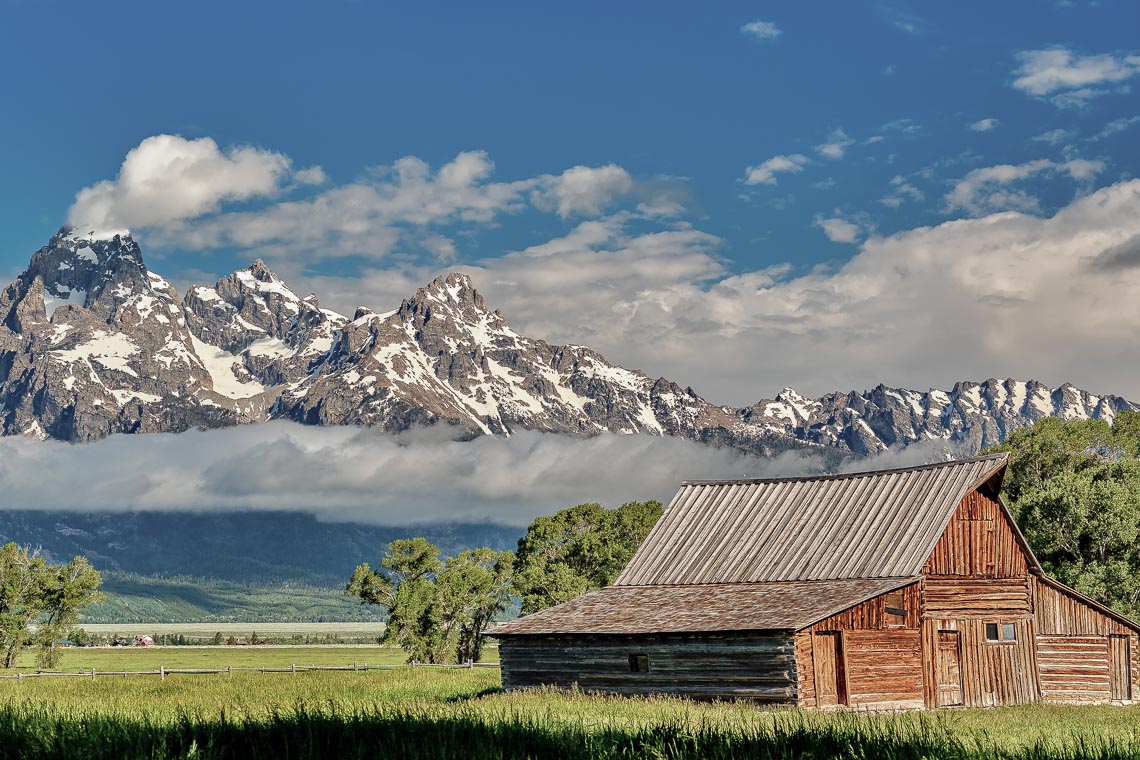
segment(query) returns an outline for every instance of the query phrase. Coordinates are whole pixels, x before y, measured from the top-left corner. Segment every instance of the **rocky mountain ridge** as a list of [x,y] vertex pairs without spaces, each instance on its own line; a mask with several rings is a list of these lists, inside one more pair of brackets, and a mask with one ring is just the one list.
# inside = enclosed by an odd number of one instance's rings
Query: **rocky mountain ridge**
[[1111,419],[1119,411],[1140,407],[1118,396],[1097,396],[1067,384],[1054,389],[1033,381],[990,380],[923,392],[885,387],[807,400],[791,389],[742,409],[713,405],[692,389],[617,366],[586,347],[555,345],[514,332],[501,312],[490,309],[467,275],[454,273],[436,278],[387,314],[359,308],[351,318],[321,307],[315,294],[301,298],[260,260],[208,286],[193,286],[181,299],[167,281],[146,269],[139,246],[126,231],[102,232],[63,228],[33,256],[27,270],[0,294],[0,433],[83,442],[111,435],[220,427],[284,418],[307,424],[375,426],[391,432],[444,422],[459,436],[505,435],[522,428],[579,436],[611,432],[676,436],[765,455],[799,447],[861,456],[926,440],[943,440],[969,454],[1044,416]]

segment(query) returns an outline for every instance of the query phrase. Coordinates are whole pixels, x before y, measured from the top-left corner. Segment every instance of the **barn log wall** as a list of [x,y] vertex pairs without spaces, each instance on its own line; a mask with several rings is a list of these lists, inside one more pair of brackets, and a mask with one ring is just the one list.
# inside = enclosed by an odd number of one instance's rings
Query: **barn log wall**
[[[602,636],[588,637],[520,636],[501,639],[502,682],[505,689],[531,688],[544,685],[623,694],[676,694],[705,699],[745,698],[765,702],[794,704],[799,700],[796,685],[796,658],[792,634],[701,635],[693,636]],[[631,673],[629,655],[648,655],[649,672]]]
[[1066,702],[1108,701],[1112,698],[1112,667],[1124,668],[1124,663],[1112,662],[1110,636],[1127,636],[1129,650],[1127,679],[1131,684],[1131,696],[1134,701],[1140,694],[1140,670],[1137,652],[1140,640],[1135,630],[1091,606],[1077,596],[1044,582],[1033,578],[1032,589],[1034,597],[1042,697],[1045,701]]
[[922,707],[922,685],[921,643],[919,635],[920,615],[920,596],[918,583],[902,588],[904,617],[886,613],[888,595],[881,595],[829,617],[796,633],[795,648],[799,690],[799,705],[813,707],[818,705],[816,691],[813,634],[840,632],[848,701],[851,706],[889,708]]

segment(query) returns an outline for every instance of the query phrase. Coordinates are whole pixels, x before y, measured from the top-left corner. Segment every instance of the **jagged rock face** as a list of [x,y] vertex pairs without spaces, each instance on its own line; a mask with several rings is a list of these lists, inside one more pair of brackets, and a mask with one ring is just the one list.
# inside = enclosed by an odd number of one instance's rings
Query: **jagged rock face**
[[1138,405],[1117,396],[1096,396],[1067,383],[1053,390],[1037,381],[989,380],[982,383],[959,382],[948,392],[933,389],[923,392],[879,386],[864,393],[833,394],[807,400],[788,387],[773,400],[764,400],[739,412],[745,422],[826,446],[847,450],[860,456],[929,440],[945,440],[961,451],[975,452],[1004,440],[1014,431],[1047,416],[1073,420],[1094,418],[1111,421],[1119,411],[1139,409]]
[[600,354],[581,346],[558,346],[517,334],[499,311],[491,310],[467,276],[456,273],[435,279],[390,313],[378,314],[361,306],[351,319],[320,307],[316,296],[299,297],[260,260],[210,286],[192,286],[181,301],[167,281],[146,269],[138,246],[129,235],[62,230],[34,255],[27,271],[0,294],[0,432],[87,442],[113,433],[169,431],[234,425],[281,417],[309,424],[375,426],[392,432],[444,422],[459,436],[506,435],[525,428],[586,437],[604,432],[668,435],[768,455],[793,448],[861,455],[932,439],[949,441],[962,451],[975,451],[1044,416],[1109,418],[1136,405],[1114,396],[1097,397],[1068,385],[1053,390],[1031,380],[957,384],[951,392],[879,388],[807,400],[792,390],[740,410],[712,405],[689,388],[610,364]]

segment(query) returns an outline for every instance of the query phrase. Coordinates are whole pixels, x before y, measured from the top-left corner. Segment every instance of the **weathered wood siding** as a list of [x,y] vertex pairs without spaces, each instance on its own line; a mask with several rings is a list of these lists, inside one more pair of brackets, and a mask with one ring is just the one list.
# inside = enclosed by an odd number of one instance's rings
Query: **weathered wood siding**
[[902,606],[905,616],[887,614],[888,599],[895,600],[891,594],[881,595],[823,620],[795,634],[795,648],[799,686],[799,705],[808,707],[829,706],[820,704],[816,687],[816,667],[813,635],[835,632],[839,634],[839,647],[845,681],[844,690],[849,705],[891,708],[922,706],[922,664],[921,660],[919,588],[917,582],[902,589]]
[[[1140,640],[1134,630],[1091,606],[1078,597],[1034,578],[1031,587],[1034,596],[1042,698],[1047,701],[1064,702],[1108,701],[1112,699],[1136,699],[1140,691],[1140,671],[1137,660],[1137,650]],[[1114,643],[1111,637],[1123,637],[1127,642],[1116,640],[1116,657],[1112,656]],[[1119,686],[1122,680],[1130,683],[1131,689]],[[1113,688],[1114,671],[1117,684],[1116,695]]]
[[1042,697],[1045,701],[1066,702],[1096,702],[1107,701],[1111,699],[1108,636],[1077,636],[1039,635],[1037,641]]
[[1027,576],[1029,569],[1028,560],[1009,521],[1004,516],[998,502],[975,490],[963,499],[926,564],[924,575],[948,575],[999,578]]
[[[792,634],[745,634],[737,635],[548,637],[544,636],[504,637],[499,646],[504,689],[546,686],[628,694],[674,694],[707,699],[744,698],[767,702],[797,703],[796,659]],[[630,655],[647,655],[649,672],[630,672]]]
[[986,706],[1024,704],[1039,699],[1035,650],[1032,619],[1004,620],[1014,625],[1015,641],[990,642],[985,639],[985,619],[942,619],[932,618],[924,620],[922,634],[924,677],[924,701],[927,707],[939,707],[938,694],[940,685],[937,655],[940,632],[957,631],[960,650],[958,658],[962,703],[967,706]]
[[[985,493],[974,491],[963,499],[925,565],[925,576],[920,585],[921,597],[924,704],[929,707],[960,703],[967,706],[1013,705],[1036,701],[1040,696],[1037,669],[1036,632],[1034,617],[1030,560],[999,503]],[[1014,641],[986,641],[985,624],[1014,624]]]

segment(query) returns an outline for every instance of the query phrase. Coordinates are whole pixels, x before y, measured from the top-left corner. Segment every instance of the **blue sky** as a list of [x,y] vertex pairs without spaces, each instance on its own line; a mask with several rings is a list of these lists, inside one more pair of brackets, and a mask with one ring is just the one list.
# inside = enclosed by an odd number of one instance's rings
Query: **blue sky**
[[[1125,266],[1136,240],[1140,129],[1140,6],[1132,2],[909,3],[604,3],[386,4],[362,2],[197,4],[0,2],[5,118],[0,119],[0,226],[5,232],[0,271],[12,277],[70,214],[108,213],[139,236],[150,266],[179,283],[215,278],[260,255],[300,290],[314,289],[328,306],[388,308],[440,270],[467,268],[514,325],[541,337],[596,346],[613,361],[671,377],[715,401],[746,403],[793,384],[808,394],[888,383],[923,388],[991,376],[1029,377],[1137,396],[1133,270]],[[129,153],[173,173],[151,195],[116,178]],[[196,162],[194,197],[169,157]]]

